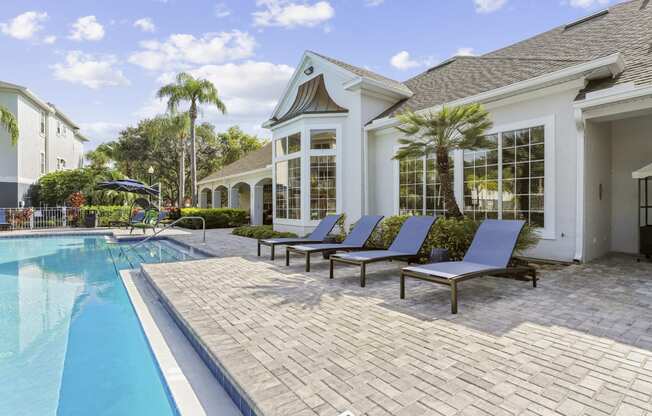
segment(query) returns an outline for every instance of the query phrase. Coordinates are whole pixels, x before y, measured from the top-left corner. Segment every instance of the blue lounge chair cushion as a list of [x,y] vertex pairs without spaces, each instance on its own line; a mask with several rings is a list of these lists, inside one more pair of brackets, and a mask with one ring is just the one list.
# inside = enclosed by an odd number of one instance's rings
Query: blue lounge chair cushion
[[378,223],[384,217],[379,215],[377,216],[364,216],[359,220],[354,228],[344,240],[341,244],[332,243],[299,245],[291,247],[295,250],[304,251],[337,250],[358,249],[363,248]]
[[335,255],[335,257],[346,260],[359,261],[372,261],[385,258],[412,257],[417,255],[423,244],[435,220],[435,216],[412,216],[405,221],[388,250],[380,250],[362,251],[354,253],[342,254]]
[[418,266],[412,266],[404,268],[403,270],[450,279],[473,273],[484,272],[490,273],[493,270],[501,270],[504,268],[497,268],[493,266],[463,261],[457,261],[455,262],[445,262],[435,263]]
[[341,215],[329,215],[324,217],[310,235],[305,238],[315,241],[323,241],[332,230],[341,217]]
[[463,260],[472,263],[483,264],[500,268],[506,268],[513,254],[520,233],[525,224],[525,221],[519,220],[495,220],[489,219],[483,221],[478,229],[470,246]]
[[477,230],[471,245],[466,254],[463,261],[433,263],[425,265],[408,267],[402,270],[410,271],[450,279],[469,274],[474,274],[482,272],[487,273],[506,269],[513,254],[520,233],[526,222],[519,220],[490,220],[484,220]]
[[6,221],[6,212],[4,209],[0,209],[0,225],[9,225]]
[[291,244],[295,243],[299,244],[304,243],[318,243],[323,240],[317,240],[309,238],[310,237],[304,238],[293,238],[280,238],[264,239],[260,241],[262,242],[270,244]]
[[354,249],[361,248],[357,245],[352,245],[333,243],[332,244],[328,243],[324,243],[322,244],[308,244],[291,246],[292,249],[299,251],[305,251],[309,252],[312,251],[316,251],[341,250]]
[[363,251],[352,253],[338,254],[333,256],[346,260],[359,261],[370,261],[378,259],[397,257],[411,257],[415,254],[410,253],[387,250],[371,250],[369,251]]
[[313,232],[305,238],[280,238],[264,239],[260,241],[269,244],[291,244],[295,243],[299,244],[304,243],[318,243],[324,240],[334,227],[341,217],[341,215],[329,215],[323,218]]
[[406,253],[413,255],[418,254],[435,220],[435,216],[412,216],[407,219],[402,226],[398,234],[388,249],[390,251],[394,251]]
[[366,215],[361,217],[354,227],[341,244],[346,245],[360,247],[364,246],[374,230],[383,217],[382,215]]
[[145,211],[139,211],[133,215],[130,221],[130,223],[134,224],[141,223],[143,220],[145,216]]

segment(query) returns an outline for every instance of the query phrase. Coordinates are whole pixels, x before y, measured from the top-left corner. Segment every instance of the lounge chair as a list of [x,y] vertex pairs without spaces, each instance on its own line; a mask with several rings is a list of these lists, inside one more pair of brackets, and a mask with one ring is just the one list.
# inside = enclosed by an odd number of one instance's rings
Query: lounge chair
[[7,222],[6,217],[6,210],[0,208],[0,229],[6,229],[10,228],[10,224]]
[[143,234],[145,234],[147,229],[152,229],[155,231],[159,221],[159,212],[155,209],[147,209],[144,214],[142,221],[135,223],[132,221],[130,232],[130,235],[134,229],[138,228],[143,230]]
[[329,215],[324,217],[311,234],[304,238],[285,238],[263,239],[258,240],[257,249],[257,255],[261,256],[261,245],[269,246],[271,251],[270,259],[275,260],[275,247],[278,245],[290,245],[316,243],[321,243],[333,229],[337,222],[341,219],[342,215]]
[[305,268],[306,272],[310,272],[310,255],[313,253],[324,252],[351,251],[362,250],[370,237],[374,229],[383,217],[380,215],[376,216],[362,216],[353,229],[342,243],[338,243],[331,244],[325,243],[309,244],[289,246],[286,249],[286,266],[290,266],[290,253],[303,253],[305,256]]
[[108,227],[122,227],[129,228],[134,224],[141,223],[145,215],[145,211],[139,211],[134,214],[127,220],[113,220],[108,222]]
[[387,250],[379,250],[363,251],[352,253],[330,255],[330,271],[329,278],[334,279],[334,264],[336,262],[360,266],[360,283],[361,287],[365,287],[366,283],[366,265],[375,262],[393,260],[405,260],[409,262],[417,258],[431,228],[435,221],[435,216],[414,216],[408,218],[402,226],[394,240]]
[[405,299],[405,278],[409,277],[450,286],[451,290],[451,313],[457,314],[457,284],[463,281],[486,275],[499,275],[520,280],[532,281],[534,288],[537,283],[536,269],[528,266],[518,266],[510,267],[509,264],[516,246],[518,238],[525,222],[518,220],[485,220],[479,227],[467,252],[462,261],[443,262],[403,268],[401,274],[400,297]]

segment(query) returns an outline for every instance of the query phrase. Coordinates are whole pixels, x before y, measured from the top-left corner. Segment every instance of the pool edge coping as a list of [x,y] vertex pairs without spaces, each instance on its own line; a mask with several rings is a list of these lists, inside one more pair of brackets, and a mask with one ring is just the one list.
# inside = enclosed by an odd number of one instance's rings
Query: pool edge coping
[[244,416],[263,416],[263,413],[242,387],[237,383],[232,375],[224,367],[219,360],[204,343],[184,317],[177,310],[167,296],[158,286],[142,265],[140,271],[159,297],[161,303],[176,324],[214,376],[240,410]]

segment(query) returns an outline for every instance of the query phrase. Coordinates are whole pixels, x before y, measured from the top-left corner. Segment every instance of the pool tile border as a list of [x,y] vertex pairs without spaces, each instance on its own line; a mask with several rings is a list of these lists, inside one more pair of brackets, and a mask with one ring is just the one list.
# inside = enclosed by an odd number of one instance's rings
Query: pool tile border
[[33,238],[52,238],[66,236],[110,236],[114,234],[110,231],[103,230],[101,231],[76,231],[68,232],[64,231],[44,232],[28,232],[20,234],[16,233],[17,234],[4,235],[0,234],[0,240],[5,239]]
[[212,373],[244,416],[262,416],[262,412],[253,404],[251,399],[246,394],[242,388],[234,381],[232,376],[225,370],[217,358],[212,355],[184,318],[177,311],[164,293],[159,288],[146,270],[141,265],[141,273],[147,280],[161,300],[161,303],[173,320]]

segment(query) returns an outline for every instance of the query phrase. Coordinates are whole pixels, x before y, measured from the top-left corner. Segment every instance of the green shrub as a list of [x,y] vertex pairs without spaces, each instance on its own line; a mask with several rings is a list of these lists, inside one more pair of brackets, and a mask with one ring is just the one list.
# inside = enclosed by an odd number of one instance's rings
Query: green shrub
[[80,218],[82,225],[86,214],[90,211],[96,211],[98,218],[98,226],[103,227],[108,227],[110,221],[126,221],[131,217],[130,206],[125,206],[121,205],[115,206],[92,206],[84,206],[80,208]]
[[232,234],[244,237],[252,238],[257,239],[280,238],[291,237],[289,238],[297,237],[297,235],[293,233],[289,232],[284,232],[274,231],[272,226],[268,225],[260,225],[258,226],[243,226],[235,228],[232,232]]
[[[201,208],[181,208],[181,217],[196,216],[203,217],[206,222],[206,229],[238,227],[246,223],[248,215],[246,211],[242,209],[222,208],[209,208],[205,209]],[[197,220],[196,221],[189,220],[178,223],[181,226],[193,229],[201,229],[201,222]]]
[[[481,222],[469,218],[457,219],[440,217],[433,226],[428,236],[420,254],[423,260],[426,260],[432,248],[443,248],[448,249],[451,260],[461,260],[468,249]],[[371,248],[384,249],[389,247],[405,221],[410,216],[404,215],[399,215],[385,218],[374,231],[368,244]],[[519,252],[536,245],[539,239],[534,227],[526,225],[519,237],[516,251]]]

